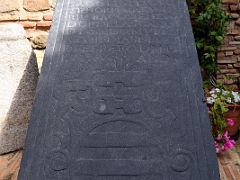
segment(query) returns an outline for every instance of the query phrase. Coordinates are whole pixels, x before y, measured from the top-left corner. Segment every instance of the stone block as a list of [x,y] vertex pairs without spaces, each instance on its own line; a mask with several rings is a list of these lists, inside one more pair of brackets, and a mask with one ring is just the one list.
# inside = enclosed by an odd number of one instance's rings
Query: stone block
[[0,22],[9,21],[18,21],[19,19],[18,15],[4,14],[5,13],[1,14],[0,15]]
[[233,55],[233,51],[229,51],[225,52],[226,56],[232,56]]
[[235,55],[240,55],[240,49],[236,49],[234,52]]
[[233,46],[222,46],[222,47],[218,49],[221,51],[233,51],[237,49],[237,47]]
[[221,1],[225,4],[238,4],[239,0],[223,0]]
[[224,58],[226,59],[218,59],[217,63],[220,64],[227,64],[236,63],[237,61],[237,59],[235,58],[228,58],[230,59]]
[[34,21],[38,21],[42,20],[43,16],[42,14],[32,14],[27,16],[28,18],[28,20]]
[[237,13],[230,13],[230,16],[234,19],[235,19],[239,18],[239,14]]
[[238,18],[235,22],[236,25],[240,26],[240,18]]
[[21,25],[25,28],[32,28],[36,26],[36,22],[24,21],[25,22],[20,22]]
[[51,7],[55,8],[57,0],[50,0],[51,4]]
[[240,36],[236,36],[235,35],[234,40],[239,41],[240,41]]
[[229,44],[232,45],[240,45],[240,41],[230,41]]
[[34,100],[35,92],[38,76],[38,71],[35,54],[34,54],[30,45],[26,37],[25,32],[22,26],[18,24],[6,24],[4,25],[0,25],[0,50],[1,54],[0,63],[1,64],[0,69],[0,115],[0,154],[6,153],[23,147],[25,139],[29,119],[33,101]]
[[235,5],[230,5],[230,10],[233,11],[237,11],[238,9],[238,5],[234,4]]
[[53,15],[52,13],[48,13],[50,14],[45,14],[43,17],[44,20],[47,21],[52,21]]
[[52,23],[52,21],[42,21],[37,23],[37,27],[46,27],[50,28],[50,27]]
[[230,29],[229,31],[228,29],[227,35],[238,35],[239,33],[240,32],[236,29]]
[[9,12],[17,10],[20,8],[20,5],[18,0],[0,0],[0,13]]
[[50,9],[50,5],[49,0],[24,0],[23,5],[24,9],[28,10],[26,11],[30,11],[32,12],[46,10]]
[[33,43],[33,45],[32,43],[33,48],[39,49],[43,49],[46,48],[48,37],[48,33],[43,31],[41,31],[36,33],[35,33],[31,39]]

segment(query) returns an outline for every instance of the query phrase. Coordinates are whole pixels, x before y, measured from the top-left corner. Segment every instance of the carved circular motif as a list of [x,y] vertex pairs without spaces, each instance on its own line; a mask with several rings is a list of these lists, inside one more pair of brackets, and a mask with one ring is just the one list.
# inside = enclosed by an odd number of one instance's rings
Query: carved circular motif
[[49,165],[52,170],[57,171],[62,171],[66,169],[67,169],[67,158],[65,154],[61,152],[55,152],[50,154],[52,155],[50,156],[49,157]]
[[172,156],[172,160],[171,167],[174,171],[178,172],[182,172],[187,171],[190,167],[191,164],[193,160],[189,152],[181,150],[182,151],[179,151]]

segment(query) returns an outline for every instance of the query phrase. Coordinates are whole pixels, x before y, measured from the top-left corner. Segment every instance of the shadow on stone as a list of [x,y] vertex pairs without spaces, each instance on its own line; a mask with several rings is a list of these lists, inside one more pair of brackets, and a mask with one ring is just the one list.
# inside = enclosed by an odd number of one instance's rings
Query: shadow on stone
[[[23,147],[27,130],[35,94],[36,87],[39,73],[38,72],[37,62],[35,54],[32,49],[29,43],[25,37],[23,28],[21,26],[13,24],[8,25],[0,26],[0,45],[2,60],[1,58],[0,79],[0,100],[1,98],[0,107],[1,112],[0,121],[0,154],[7,153]],[[3,37],[2,39],[3,33],[1,30],[6,30],[5,40]],[[13,38],[14,34],[10,34],[9,31],[18,35]]]

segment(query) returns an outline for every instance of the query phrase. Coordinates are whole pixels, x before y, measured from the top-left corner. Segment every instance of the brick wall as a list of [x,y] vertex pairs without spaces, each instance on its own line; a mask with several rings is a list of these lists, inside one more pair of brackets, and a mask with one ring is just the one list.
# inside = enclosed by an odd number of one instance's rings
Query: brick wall
[[223,5],[226,11],[232,18],[229,25],[227,34],[225,38],[224,44],[220,47],[218,52],[217,59],[218,64],[220,71],[217,76],[219,82],[223,82],[223,83],[232,87],[235,89],[240,89],[240,0],[223,0]]
[[0,0],[0,23],[5,23],[12,22],[19,23],[23,25],[27,33],[27,38],[31,41],[33,48],[38,49],[44,49],[46,45],[48,33],[49,30],[51,25],[53,13],[56,1],[57,0]]

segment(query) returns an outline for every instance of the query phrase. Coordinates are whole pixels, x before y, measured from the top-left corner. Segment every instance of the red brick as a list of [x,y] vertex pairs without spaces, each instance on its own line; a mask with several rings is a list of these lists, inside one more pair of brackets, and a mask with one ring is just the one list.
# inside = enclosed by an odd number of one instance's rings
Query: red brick
[[23,14],[21,16],[20,14],[19,20],[24,21],[28,20],[28,16]]
[[226,180],[226,176],[224,172],[223,167],[219,160],[218,159],[218,163],[220,174],[220,179],[222,180]]
[[239,14],[237,13],[230,13],[230,16],[234,19],[235,19],[239,18]]
[[226,33],[229,35],[238,35],[239,34],[239,30],[235,29],[231,29]]
[[234,180],[232,175],[228,167],[229,166],[224,165],[226,166],[223,166],[223,168],[227,178],[227,180]]
[[239,41],[240,41],[240,36],[236,36],[235,35],[234,40]]
[[26,29],[27,37],[28,38],[32,38],[35,31],[35,29]]
[[43,19],[47,21],[52,21],[53,15],[51,14],[47,14],[43,16]]
[[40,11],[50,9],[50,5],[48,0],[24,0],[23,3],[24,10],[25,8],[28,11]]
[[226,47],[223,46],[219,49],[222,51],[232,51],[237,49],[237,47],[231,46],[226,46],[228,47],[224,46]]
[[15,11],[20,9],[20,4],[18,0],[1,0],[0,3],[0,13],[10,12]]
[[235,68],[240,68],[240,64],[238,63],[237,63],[233,65]]
[[233,51],[227,51],[225,52],[226,56],[232,56],[233,55]]
[[238,9],[238,5],[237,5],[233,4],[235,5],[230,5],[230,10],[233,11],[237,11]]
[[221,74],[224,74],[229,72],[229,70],[227,69],[221,69],[219,70]]
[[28,15],[28,20],[31,20],[38,21],[42,20],[43,16],[39,14],[40,15]]
[[23,25],[23,27],[28,28],[32,28],[36,26],[36,22],[31,22],[25,21],[27,22],[21,22],[19,23]]
[[237,58],[231,58],[233,57],[229,58],[225,57],[227,58],[222,59],[218,59],[217,63],[220,64],[227,64],[236,63],[237,62]]
[[240,18],[236,20],[235,23],[236,25],[240,26]]
[[42,22],[37,22],[37,27],[50,27],[52,22],[53,21],[40,21]]
[[222,58],[226,56],[225,55],[223,52],[218,52],[217,55],[218,58]]
[[223,0],[221,1],[225,4],[238,4],[239,0]]
[[234,54],[236,55],[240,55],[240,49],[236,49],[235,51],[234,49]]
[[223,154],[219,154],[218,157],[218,159],[222,165],[226,164],[224,158]]
[[238,166],[237,168],[234,163],[232,163],[230,164],[230,168],[232,172],[232,174],[233,174],[235,179],[240,179],[240,174],[238,170]]
[[19,19],[20,18],[16,15],[3,15],[1,16],[0,17],[0,21],[18,21]]
[[230,41],[229,44],[232,45],[240,45],[240,41]]

